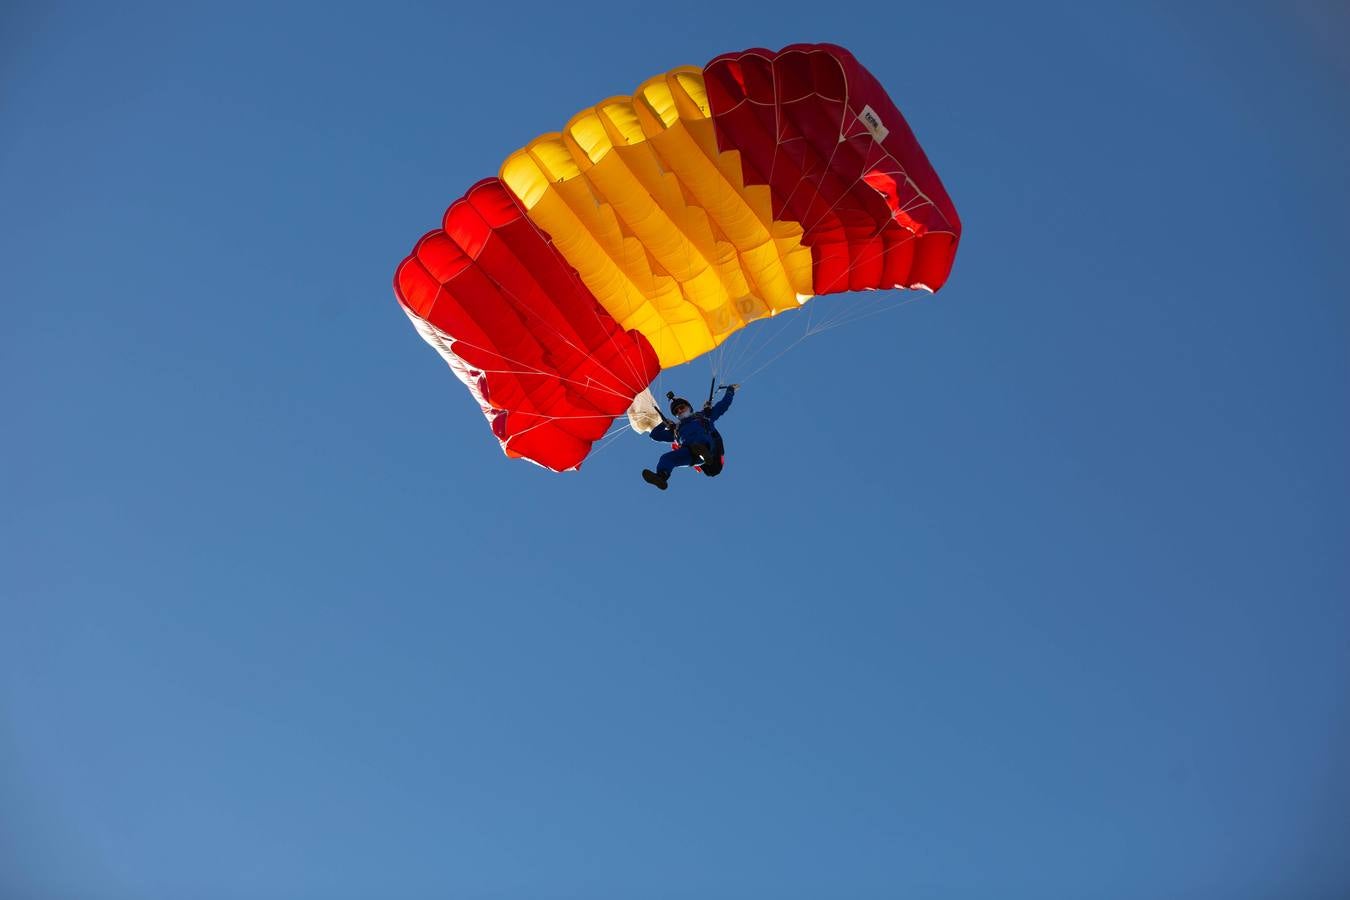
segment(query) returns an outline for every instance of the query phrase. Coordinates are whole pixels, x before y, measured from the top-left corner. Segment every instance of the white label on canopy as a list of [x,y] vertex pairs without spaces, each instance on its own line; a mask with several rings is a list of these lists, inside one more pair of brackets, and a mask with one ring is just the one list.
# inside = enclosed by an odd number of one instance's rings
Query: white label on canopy
[[877,142],[884,141],[889,132],[882,122],[880,118],[869,105],[865,105],[859,114],[859,118]]

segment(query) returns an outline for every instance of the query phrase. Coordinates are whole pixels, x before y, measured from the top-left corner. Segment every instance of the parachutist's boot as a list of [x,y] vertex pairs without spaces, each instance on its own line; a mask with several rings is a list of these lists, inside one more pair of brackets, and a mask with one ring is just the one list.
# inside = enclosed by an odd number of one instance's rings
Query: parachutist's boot
[[655,486],[662,490],[666,490],[669,476],[667,473],[654,472],[650,470],[644,469],[642,473],[642,477],[646,482]]

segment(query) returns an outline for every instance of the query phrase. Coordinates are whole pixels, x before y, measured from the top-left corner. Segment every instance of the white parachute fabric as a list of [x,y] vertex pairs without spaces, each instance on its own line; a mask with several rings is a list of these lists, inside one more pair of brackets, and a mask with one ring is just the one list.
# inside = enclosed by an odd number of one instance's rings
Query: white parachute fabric
[[646,388],[636,396],[627,413],[631,428],[636,432],[642,434],[648,433],[661,424],[663,420],[657,406],[656,401],[649,388]]

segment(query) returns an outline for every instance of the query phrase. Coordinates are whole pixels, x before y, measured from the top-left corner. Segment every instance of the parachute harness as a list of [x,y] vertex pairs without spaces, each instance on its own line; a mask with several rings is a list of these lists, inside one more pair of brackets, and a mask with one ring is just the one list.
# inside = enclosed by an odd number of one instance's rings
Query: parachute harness
[[[694,468],[706,475],[720,474],[724,458],[719,449],[722,445],[722,439],[714,423],[705,413],[711,408],[713,397],[717,389],[715,377],[710,386],[709,397],[702,412],[692,412],[688,418],[698,418],[702,420],[707,430],[714,439],[714,445],[705,447],[701,444],[686,445],[698,463]],[[676,443],[672,445],[672,449],[684,446],[680,437],[680,422],[668,420],[658,407],[657,411],[663,422],[675,435]],[[667,391],[667,399],[673,402],[675,396],[673,391]],[[711,467],[708,472],[704,472],[703,466]],[[724,385],[722,390],[728,389]]]

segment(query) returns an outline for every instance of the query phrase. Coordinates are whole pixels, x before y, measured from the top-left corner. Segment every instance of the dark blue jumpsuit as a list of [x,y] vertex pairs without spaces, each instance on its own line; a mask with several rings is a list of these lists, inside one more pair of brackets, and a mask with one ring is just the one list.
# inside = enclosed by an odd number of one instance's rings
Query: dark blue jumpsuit
[[729,409],[734,395],[734,388],[729,386],[720,400],[706,412],[694,413],[676,423],[675,428],[663,423],[652,430],[650,434],[653,440],[669,443],[679,443],[678,447],[663,455],[657,463],[657,472],[662,476],[669,476],[674,468],[695,465],[698,461],[689,447],[693,443],[709,448],[712,459],[717,461],[717,471],[720,471],[720,459],[722,448],[722,439],[713,423]]

